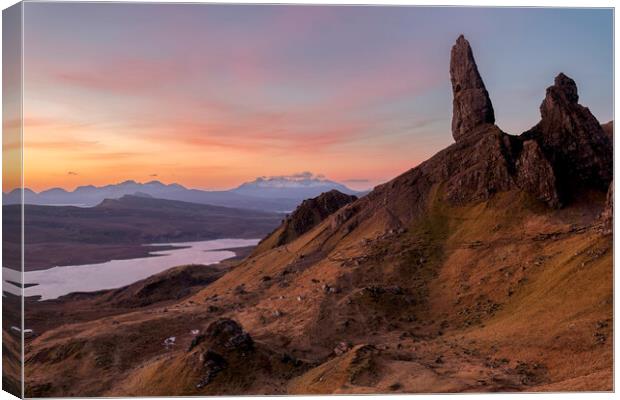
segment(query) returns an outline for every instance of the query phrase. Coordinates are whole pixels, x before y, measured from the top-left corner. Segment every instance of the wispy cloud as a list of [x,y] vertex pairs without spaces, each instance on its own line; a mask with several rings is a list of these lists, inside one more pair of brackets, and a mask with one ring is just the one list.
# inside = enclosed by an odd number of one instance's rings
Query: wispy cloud
[[25,146],[26,148],[31,149],[41,149],[54,150],[54,149],[66,151],[78,150],[82,151],[88,149],[92,149],[98,147],[100,143],[96,141],[91,141],[79,140],[57,140],[53,141],[35,140],[27,140]]
[[256,179],[269,180],[287,180],[291,181],[312,180],[322,180],[326,179],[325,175],[321,174],[315,174],[309,171],[300,172],[288,175],[284,175],[262,176]]
[[185,71],[179,70],[179,65],[170,60],[149,60],[137,57],[133,58],[127,58],[117,57],[91,65],[86,68],[67,67],[63,69],[51,72],[51,79],[65,85],[72,85],[96,91],[119,93],[130,95],[134,95],[138,92],[153,89],[174,81],[178,81]]
[[[327,176],[344,179],[354,177],[347,183],[363,185],[400,173],[449,142],[450,95],[448,70],[449,49],[458,33],[464,32],[485,51],[475,53],[488,85],[498,117],[510,109],[510,121],[523,121],[525,116],[536,118],[539,100],[529,94],[545,90],[539,73],[570,63],[586,80],[582,97],[598,101],[596,109],[611,118],[612,90],[612,13],[600,10],[562,11],[398,7],[250,6],[183,5],[30,3],[24,37],[28,49],[24,65],[27,78],[24,103],[28,177],[41,185],[58,186],[67,178],[67,171],[80,171],[72,183],[124,178],[128,170],[142,177],[153,176],[204,187],[233,186],[257,175],[278,175],[285,171],[322,170]],[[19,129],[21,121],[8,118],[3,122],[5,129]],[[511,53],[497,58],[507,40],[511,43]],[[19,141],[4,141],[4,149],[18,149]],[[523,59],[537,60],[529,65],[514,67]],[[575,61],[574,54],[587,51],[588,56]],[[500,80],[498,73],[517,78]],[[583,36],[586,27],[592,36]]]
[[113,152],[104,151],[100,152],[86,152],[74,155],[73,158],[83,160],[104,162],[111,161],[132,160],[136,160],[138,156],[143,156],[145,153],[137,152]]

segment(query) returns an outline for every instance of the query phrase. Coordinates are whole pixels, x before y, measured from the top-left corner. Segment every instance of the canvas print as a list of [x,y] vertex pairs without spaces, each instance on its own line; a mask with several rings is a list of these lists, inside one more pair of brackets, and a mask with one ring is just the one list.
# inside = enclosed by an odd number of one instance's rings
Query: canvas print
[[178,396],[613,391],[613,9],[125,3],[23,2],[3,12],[3,389],[19,397]]

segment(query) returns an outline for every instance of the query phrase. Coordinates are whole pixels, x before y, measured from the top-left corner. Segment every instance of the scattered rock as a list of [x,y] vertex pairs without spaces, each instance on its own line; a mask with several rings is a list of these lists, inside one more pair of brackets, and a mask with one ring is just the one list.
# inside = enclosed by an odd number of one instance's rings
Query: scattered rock
[[596,332],[594,333],[595,341],[599,344],[603,344],[605,343],[607,338],[605,334],[600,332]]
[[207,308],[207,312],[212,313],[219,312],[220,310],[220,308],[216,306],[212,305],[209,305]]
[[247,294],[247,292],[245,289],[245,284],[241,284],[237,286],[236,286],[234,290],[234,294],[239,295]]
[[[360,209],[353,204],[348,204],[340,209],[335,213],[331,224],[331,228],[335,230],[341,227],[355,215]],[[354,222],[346,226],[347,234],[355,227],[355,222]]]
[[281,356],[280,360],[284,363],[286,364],[290,364],[296,367],[303,365],[303,362],[295,357],[287,353],[286,353]]
[[517,374],[521,376],[521,383],[525,385],[533,385],[542,383],[545,379],[547,374],[547,368],[543,364],[534,362],[530,363],[522,361],[518,361],[515,370]]
[[344,354],[349,351],[352,347],[349,343],[342,341],[344,342],[339,342],[337,346],[335,347],[333,351],[336,356],[340,356],[340,355]]

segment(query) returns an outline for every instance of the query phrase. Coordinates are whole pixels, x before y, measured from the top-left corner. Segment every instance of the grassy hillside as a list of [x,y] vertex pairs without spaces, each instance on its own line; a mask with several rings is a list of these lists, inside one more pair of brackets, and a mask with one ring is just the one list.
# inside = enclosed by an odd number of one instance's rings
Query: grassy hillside
[[[58,395],[77,393],[116,395],[139,394],[321,393],[418,392],[466,391],[612,390],[612,260],[611,237],[600,234],[597,216],[605,199],[596,194],[580,204],[551,212],[521,192],[505,192],[487,201],[455,208],[441,202],[437,186],[429,198],[429,213],[395,229],[389,212],[376,212],[351,231],[337,229],[338,212],[292,243],[253,255],[201,291],[173,305],[58,327],[33,340],[29,346],[27,366],[31,393]],[[204,329],[222,316],[237,320],[256,342],[256,349],[242,356],[226,356],[226,372],[218,373],[205,387],[197,387],[205,372],[194,360],[202,355],[188,350],[192,329]],[[72,376],[70,389],[54,384],[60,376]],[[163,339],[175,335],[177,344],[167,349],[162,345]],[[115,345],[102,349],[113,337]],[[50,368],[62,359],[62,368]],[[103,353],[106,363],[96,365]],[[242,379],[232,371],[245,371]]]

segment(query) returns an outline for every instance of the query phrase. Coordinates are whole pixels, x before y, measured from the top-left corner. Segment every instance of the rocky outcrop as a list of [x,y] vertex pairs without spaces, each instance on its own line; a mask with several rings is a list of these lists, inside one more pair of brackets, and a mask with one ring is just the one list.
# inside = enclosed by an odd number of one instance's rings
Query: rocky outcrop
[[254,343],[252,339],[236,321],[226,318],[222,318],[210,324],[204,334],[206,340],[213,346],[225,349],[241,351],[247,351],[252,350]]
[[[506,134],[494,124],[493,107],[479,73],[469,43],[461,35],[452,49],[450,69],[454,97],[453,104],[454,110],[452,132],[456,142],[417,167],[375,190],[367,196],[368,202],[374,201],[386,205],[392,203],[390,213],[413,217],[424,214],[434,187],[438,187],[449,204],[458,205],[487,200],[496,193],[516,189],[524,191],[553,208],[566,204],[584,189],[607,190],[612,177],[612,149],[611,142],[596,119],[588,109],[578,104],[578,91],[575,82],[564,74],[558,75],[553,86],[549,87],[541,107],[541,122],[529,131],[519,136]],[[406,198],[402,206],[390,202],[393,198]],[[357,219],[365,219],[363,211]]]
[[456,142],[460,141],[478,127],[487,124],[494,124],[495,120],[494,111],[487,91],[478,70],[469,42],[461,35],[457,40],[451,51],[450,72],[453,94],[453,106],[452,133]]
[[555,79],[554,85],[547,88],[546,96],[540,107],[541,121],[530,130],[522,135],[522,139],[533,139],[537,141],[545,156],[552,165],[557,181],[558,191],[563,199],[568,200],[585,187],[606,190],[611,182],[613,173],[612,169],[613,151],[610,139],[605,133],[597,120],[588,109],[578,103],[579,97],[575,81],[561,72]]
[[[288,244],[312,229],[333,214],[349,205],[357,200],[356,196],[344,194],[335,189],[324,193],[314,198],[305,200],[288,216],[283,220],[280,226],[262,240],[254,250],[252,254],[257,255],[274,248]],[[354,213],[354,209],[349,209],[346,213]]]
[[522,189],[534,195],[552,207],[557,207],[561,205],[559,197],[556,188],[556,181],[554,172],[551,165],[544,155],[537,142],[533,140],[528,140],[523,143],[523,147],[520,155],[516,162],[516,177],[517,185]]
[[[494,125],[495,120],[492,105],[476,65],[469,42],[461,35],[452,48],[450,70],[454,98],[453,109],[452,134],[457,143],[439,154],[450,158],[441,160],[435,168],[439,168],[441,177],[438,181],[444,180],[448,200],[458,203],[487,198],[495,192],[519,188],[531,194],[554,208],[569,201],[583,189],[606,190],[612,178],[613,149],[611,135],[606,133],[589,109],[580,105],[577,87],[574,81],[562,72],[557,76],[553,85],[548,88],[540,108],[541,120],[535,127],[518,137],[505,134]],[[607,129],[614,130],[611,124]]]
[[290,242],[308,231],[344,206],[358,199],[356,196],[344,194],[336,190],[332,190],[321,194],[315,198],[304,200],[290,216],[284,221],[283,228],[280,233],[277,240],[277,247]]
[[[556,207],[560,205],[559,197],[555,188],[555,176],[550,164],[535,141],[523,141],[518,137],[506,134],[494,125],[486,125],[474,131],[474,134],[450,146],[419,166],[402,175],[395,180],[380,187],[377,191],[384,199],[406,196],[411,199],[406,203],[410,210],[393,211],[398,214],[422,215],[427,211],[425,207],[433,187],[441,187],[445,200],[452,205],[464,205],[472,202],[485,201],[497,193],[512,190],[523,190],[551,207]],[[369,199],[379,194],[371,193]]]
[[274,357],[270,354],[266,354],[259,344],[255,343],[251,337],[238,322],[229,318],[219,318],[213,322],[202,332],[194,337],[185,354],[179,354],[181,369],[175,367],[174,360],[170,362],[176,376],[189,378],[187,382],[191,384],[191,391],[196,390],[202,393],[221,390],[225,387],[227,393],[232,393],[241,386],[247,385],[247,380],[251,381],[256,379],[257,371],[273,369],[271,361]]
[[[453,204],[463,204],[473,201],[480,201],[485,200],[496,193],[509,190],[515,187],[513,179],[512,144],[507,135],[494,125],[489,125],[475,131],[480,135],[475,135],[452,146],[444,153],[447,157],[443,160],[438,160],[432,168],[440,171],[436,179],[437,183],[445,182],[446,198]],[[425,168],[431,172],[430,168]]]

